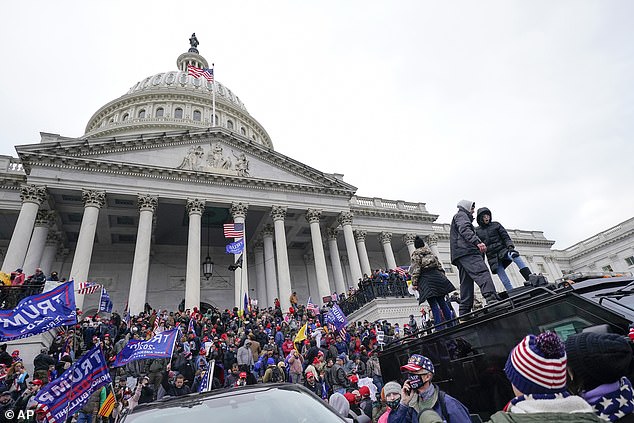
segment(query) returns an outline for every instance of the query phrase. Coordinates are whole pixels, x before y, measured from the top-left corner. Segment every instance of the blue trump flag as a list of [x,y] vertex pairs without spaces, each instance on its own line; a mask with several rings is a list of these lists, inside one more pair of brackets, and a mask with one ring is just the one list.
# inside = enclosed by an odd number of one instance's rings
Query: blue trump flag
[[112,366],[119,367],[136,360],[143,359],[170,358],[172,355],[173,349],[180,329],[173,329],[171,330],[162,332],[155,335],[150,339],[146,341],[130,340],[122,350],[117,355]]
[[229,244],[226,247],[226,253],[229,254],[239,254],[243,251],[244,247],[244,238],[239,239],[239,240]]
[[99,307],[99,312],[104,312],[111,313],[113,308],[113,303],[110,298],[105,288],[102,287],[102,290],[100,298]]
[[48,292],[27,297],[21,300],[13,310],[0,310],[0,342],[20,339],[46,332],[56,327],[67,325],[73,325],[77,324],[74,290],[74,284],[71,280]]
[[326,323],[331,324],[337,329],[335,330],[340,330],[346,326],[348,322],[346,317],[342,310],[341,310],[337,304],[334,304],[331,310],[327,313],[325,317],[326,319]]
[[95,346],[85,354],[58,378],[45,385],[37,394],[34,399],[36,403],[46,405],[51,415],[53,422],[64,422],[68,416],[78,411],[89,399],[92,394],[111,382],[111,378],[106,360],[99,346]]

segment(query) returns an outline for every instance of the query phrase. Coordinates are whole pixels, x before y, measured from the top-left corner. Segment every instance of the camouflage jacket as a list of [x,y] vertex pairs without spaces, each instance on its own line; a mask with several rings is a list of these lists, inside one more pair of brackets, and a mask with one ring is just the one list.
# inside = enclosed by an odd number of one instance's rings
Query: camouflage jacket
[[425,270],[434,269],[443,270],[442,264],[427,246],[415,249],[411,256],[411,264],[409,272],[411,276],[412,284],[417,285],[420,274]]

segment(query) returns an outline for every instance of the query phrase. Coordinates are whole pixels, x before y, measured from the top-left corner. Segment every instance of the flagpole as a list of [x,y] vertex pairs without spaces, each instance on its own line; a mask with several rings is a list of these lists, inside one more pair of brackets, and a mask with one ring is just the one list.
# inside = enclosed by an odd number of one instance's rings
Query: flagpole
[[214,67],[215,69],[215,64],[212,63],[212,73],[213,77],[212,88],[212,127],[216,127],[216,120],[215,93],[216,89],[215,72]]

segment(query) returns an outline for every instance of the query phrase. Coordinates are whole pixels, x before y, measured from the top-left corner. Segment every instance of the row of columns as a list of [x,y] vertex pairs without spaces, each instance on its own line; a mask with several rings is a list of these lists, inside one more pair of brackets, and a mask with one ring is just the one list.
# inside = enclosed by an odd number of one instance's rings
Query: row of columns
[[[48,273],[54,259],[60,235],[49,230],[53,213],[39,208],[46,198],[46,188],[39,186],[27,185],[21,190],[22,206],[1,270],[8,273],[24,265],[25,273],[33,271],[38,265]],[[254,252],[257,295],[260,301],[273,305],[275,298],[279,298],[283,310],[290,307],[289,295],[292,291],[285,228],[286,206],[273,206],[271,210],[272,225],[266,225],[262,231],[262,240],[254,242]],[[159,197],[146,194],[138,194],[139,220],[128,302],[130,313],[134,315],[143,311],[147,290],[152,228]],[[83,190],[84,212],[70,273],[76,284],[87,280],[92,254],[99,212],[105,203],[105,191]],[[185,294],[185,308],[200,307],[201,228],[202,218],[205,208],[205,200],[190,197],[185,203],[189,219]],[[367,232],[363,230],[352,230],[353,213],[341,212],[337,219],[343,231],[351,278],[355,281],[372,272],[365,243]],[[309,208],[305,216],[310,226],[314,263],[319,301],[331,292],[320,225],[322,211]],[[335,292],[346,292],[343,269],[337,245],[338,230],[331,228],[326,231]],[[235,280],[234,303],[240,306],[244,292],[248,292],[246,249],[242,266],[237,268],[234,275]],[[388,268],[396,268],[396,263],[391,245],[392,233],[382,231],[379,235]],[[249,204],[233,203],[230,210],[235,223],[244,223]],[[406,234],[403,238],[410,254],[414,249],[414,234]],[[430,245],[433,252],[438,255],[437,239],[430,238]],[[76,298],[78,308],[83,306],[83,295]]]

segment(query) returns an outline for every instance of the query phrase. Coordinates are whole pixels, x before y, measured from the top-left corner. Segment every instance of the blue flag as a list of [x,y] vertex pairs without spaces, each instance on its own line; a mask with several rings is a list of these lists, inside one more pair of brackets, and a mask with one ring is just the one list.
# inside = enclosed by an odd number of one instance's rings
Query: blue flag
[[73,282],[69,281],[48,292],[27,297],[21,300],[13,310],[0,310],[0,342],[26,338],[35,335],[46,332],[56,327],[67,325],[73,325],[77,324],[76,309]]
[[211,390],[213,382],[213,377],[215,365],[215,360],[209,360],[209,361],[205,370],[200,384],[197,392],[206,392]]
[[54,422],[64,422],[68,416],[78,411],[89,399],[92,394],[111,382],[111,378],[106,360],[99,346],[96,346],[85,354],[58,378],[45,385],[37,394],[34,399],[38,404],[44,404],[50,413]]
[[250,313],[249,301],[247,293],[245,291],[244,296],[244,300],[243,309],[245,313]]
[[244,248],[244,238],[240,238],[239,240],[229,244],[226,247],[226,253],[229,254],[241,254]]
[[150,339],[146,341],[134,340],[130,340],[122,350],[118,353],[112,366],[119,367],[136,360],[143,359],[170,358],[172,355],[175,342],[179,333],[179,329],[174,329],[162,332],[155,335]]
[[113,308],[113,303],[110,298],[105,288],[102,287],[102,290],[100,298],[99,307],[99,312],[103,311],[104,312],[111,313]]
[[346,316],[336,303],[332,308],[326,315],[326,322],[333,325],[337,329],[335,330],[340,330],[345,327],[348,323]]

